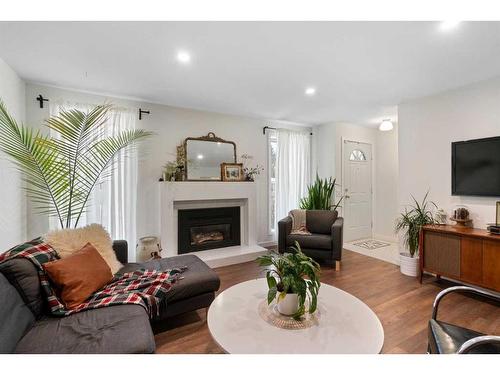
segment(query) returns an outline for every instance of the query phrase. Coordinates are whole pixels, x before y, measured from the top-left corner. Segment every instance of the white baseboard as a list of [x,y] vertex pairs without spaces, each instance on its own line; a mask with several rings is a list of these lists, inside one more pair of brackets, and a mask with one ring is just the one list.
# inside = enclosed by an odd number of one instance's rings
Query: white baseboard
[[398,238],[395,236],[390,236],[374,233],[373,236],[374,239],[378,239],[378,240],[390,242],[394,243],[398,243]]
[[275,241],[270,241],[268,242],[264,242],[258,243],[259,246],[264,247],[268,247],[277,246],[277,242]]

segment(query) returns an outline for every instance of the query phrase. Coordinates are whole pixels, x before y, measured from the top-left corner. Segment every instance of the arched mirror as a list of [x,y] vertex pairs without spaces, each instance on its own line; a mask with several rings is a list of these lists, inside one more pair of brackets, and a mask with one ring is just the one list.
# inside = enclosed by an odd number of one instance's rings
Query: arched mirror
[[186,179],[193,181],[221,181],[221,163],[236,163],[236,146],[234,142],[229,141],[216,137],[214,133],[210,132],[207,136],[192,138],[186,138],[184,145],[187,163],[186,168]]

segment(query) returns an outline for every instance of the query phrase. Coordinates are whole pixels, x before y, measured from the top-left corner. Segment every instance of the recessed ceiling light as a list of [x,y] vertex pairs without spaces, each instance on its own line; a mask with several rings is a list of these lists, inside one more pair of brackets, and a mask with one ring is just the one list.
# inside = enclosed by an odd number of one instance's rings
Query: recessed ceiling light
[[190,54],[188,52],[184,51],[179,51],[177,54],[177,60],[180,62],[185,64],[190,62],[191,58]]
[[306,95],[311,96],[315,95],[316,91],[317,90],[313,87],[308,87],[310,88],[306,88],[305,93]]
[[440,30],[445,31],[449,31],[456,28],[459,25],[460,21],[442,21],[440,25]]
[[379,128],[380,131],[389,131],[393,129],[393,123],[388,119],[384,119],[380,125]]
[[200,160],[204,158],[205,157],[201,154],[198,154],[197,157],[197,159],[201,159]]

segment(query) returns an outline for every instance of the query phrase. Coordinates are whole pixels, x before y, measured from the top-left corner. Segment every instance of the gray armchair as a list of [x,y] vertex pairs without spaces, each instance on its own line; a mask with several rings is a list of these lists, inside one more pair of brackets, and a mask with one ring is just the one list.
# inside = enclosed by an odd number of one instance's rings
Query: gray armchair
[[337,271],[340,270],[340,263],[342,255],[343,241],[343,218],[338,216],[337,211],[314,210],[307,210],[306,215],[307,229],[311,232],[311,236],[301,235],[292,235],[292,218],[288,216],[278,222],[278,249],[280,253],[284,253],[297,241],[305,254],[318,261],[324,261],[327,265],[334,266]]

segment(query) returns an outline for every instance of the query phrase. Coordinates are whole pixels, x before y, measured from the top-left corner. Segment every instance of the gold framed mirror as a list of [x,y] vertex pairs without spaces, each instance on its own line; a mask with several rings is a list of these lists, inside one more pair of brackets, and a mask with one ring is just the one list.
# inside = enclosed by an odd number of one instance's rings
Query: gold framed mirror
[[236,163],[236,145],[234,142],[225,140],[216,136],[212,131],[205,136],[199,137],[189,137],[184,140],[184,149],[186,160],[185,172],[186,180],[191,181],[221,181],[221,163]]

